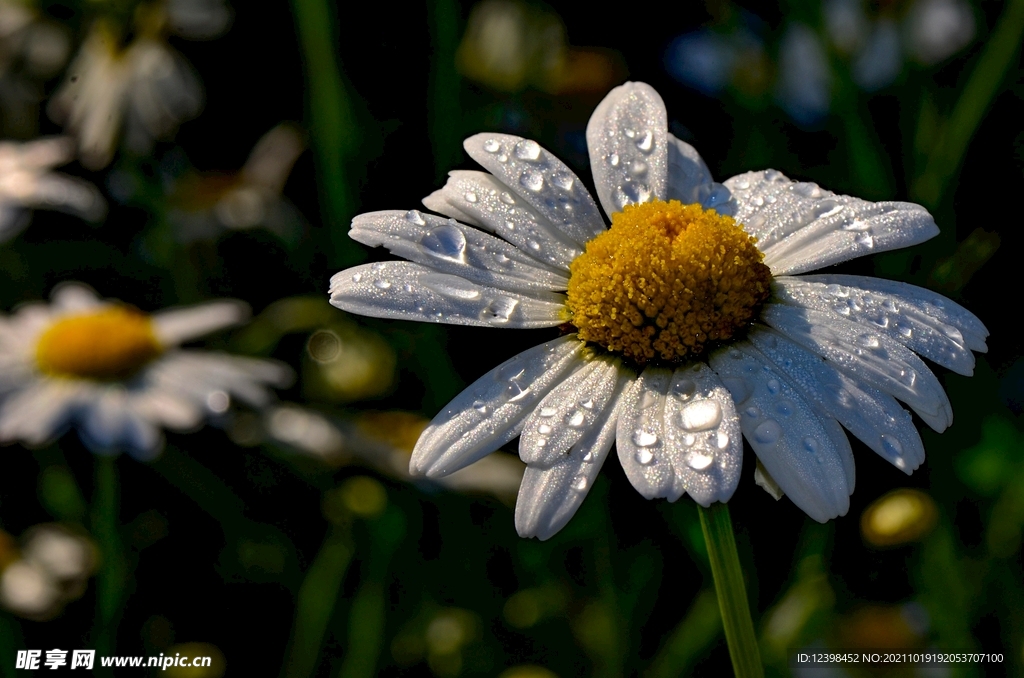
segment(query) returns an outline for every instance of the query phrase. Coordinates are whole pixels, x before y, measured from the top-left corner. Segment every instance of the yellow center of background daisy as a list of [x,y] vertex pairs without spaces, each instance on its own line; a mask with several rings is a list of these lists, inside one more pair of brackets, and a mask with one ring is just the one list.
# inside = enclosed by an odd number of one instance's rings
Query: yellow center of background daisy
[[42,333],[36,347],[36,361],[41,371],[54,375],[109,380],[127,377],[161,353],[162,349],[155,335],[150,317],[128,308],[112,307],[92,313],[68,317],[57,321]]
[[567,305],[579,337],[621,354],[641,365],[655,359],[675,363],[700,354],[711,345],[732,338],[755,318],[758,308],[768,298],[771,275],[755,242],[731,217],[676,201],[655,201],[626,207],[623,212],[612,215],[612,227],[589,242],[584,253],[571,263]]

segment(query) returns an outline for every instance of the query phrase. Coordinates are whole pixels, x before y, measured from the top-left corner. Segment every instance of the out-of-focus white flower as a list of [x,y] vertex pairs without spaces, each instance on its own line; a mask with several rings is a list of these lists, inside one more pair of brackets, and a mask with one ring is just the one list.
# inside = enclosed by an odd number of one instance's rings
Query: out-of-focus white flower
[[43,524],[32,527],[22,538],[23,546],[19,553],[13,546],[13,542],[6,534],[0,533],[0,584],[0,605],[17,615],[36,620],[44,620],[54,617],[66,603],[81,596],[96,564],[96,548],[89,539],[57,524]]
[[186,308],[164,310],[151,316],[112,301],[100,301],[91,290],[77,283],[56,287],[51,304],[28,304],[0,321],[0,442],[22,441],[32,445],[43,444],[73,425],[88,448],[101,453],[127,451],[143,460],[156,456],[162,448],[161,427],[182,431],[194,430],[208,417],[225,413],[234,398],[259,408],[272,398],[266,385],[286,385],[292,377],[289,369],[273,362],[217,353],[179,349],[178,345],[244,320],[248,309],[239,301],[219,301]]
[[852,65],[852,76],[857,85],[867,92],[875,91],[889,85],[897,79],[903,68],[903,59],[898,25],[891,19],[883,17],[872,26],[864,46],[856,56]]
[[972,41],[975,35],[975,19],[970,5],[963,0],[917,0],[908,11],[906,27],[908,52],[919,62],[928,65],[940,62],[964,48]]
[[74,143],[72,139],[64,137],[38,139],[30,142],[0,142],[0,243],[16,235],[28,222],[30,209],[36,208],[56,210],[74,214],[90,221],[101,220],[106,212],[106,204],[98,190],[89,182],[51,171],[53,167],[70,162],[74,156]]
[[214,237],[225,230],[241,230],[260,226],[282,237],[294,234],[301,225],[301,217],[296,210],[281,194],[292,168],[304,149],[303,137],[292,125],[282,124],[269,131],[258,141],[241,171],[233,174],[202,175],[189,173],[177,181],[170,199],[171,208],[169,216],[180,239],[187,241]]
[[778,78],[776,89],[776,98],[780,106],[798,123],[809,125],[816,123],[828,113],[831,101],[831,72],[825,47],[817,33],[804,24],[795,22],[790,24],[783,36],[779,51]]
[[51,118],[62,124],[78,138],[80,156],[83,164],[96,170],[110,162],[123,127],[128,146],[139,152],[146,152],[154,140],[172,133],[180,123],[197,116],[202,106],[202,88],[190,65],[158,35],[146,31],[126,46],[121,45],[114,30],[101,20],[94,25],[69,69],[64,82],[51,100],[48,109]]

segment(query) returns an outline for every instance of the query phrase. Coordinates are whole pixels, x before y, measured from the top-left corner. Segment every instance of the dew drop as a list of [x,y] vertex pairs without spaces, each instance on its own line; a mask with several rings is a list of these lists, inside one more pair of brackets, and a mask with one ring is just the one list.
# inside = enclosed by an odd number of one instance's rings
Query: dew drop
[[514,299],[499,296],[493,299],[480,313],[480,319],[498,323],[505,323],[509,321],[519,302]]
[[635,455],[636,461],[642,465],[648,465],[654,461],[654,456],[653,452],[649,449],[640,449]]
[[882,434],[881,439],[882,447],[886,454],[892,457],[901,457],[903,453],[902,445],[900,443],[896,438],[888,434]]
[[536,192],[541,191],[544,186],[544,179],[542,173],[532,170],[524,171],[520,176],[520,184],[529,190]]
[[756,418],[760,416],[760,410],[755,406],[749,406],[744,412],[745,416],[752,418]]
[[516,144],[513,151],[516,157],[522,160],[535,161],[539,159],[541,154],[541,148],[539,144],[532,140],[522,140]]
[[573,488],[577,491],[581,492],[587,489],[588,485],[588,481],[586,477],[582,475],[575,477],[573,484]]
[[548,441],[547,438],[541,437],[535,441],[535,447],[540,448],[544,448],[547,444]]
[[911,327],[904,327],[902,326],[898,328],[900,334],[904,337],[908,339],[912,337],[913,331]]
[[766,445],[771,445],[778,441],[782,431],[780,425],[774,420],[768,419],[757,426],[754,431],[754,437],[757,442]]
[[880,342],[877,336],[870,334],[862,334],[857,337],[856,342],[859,345],[871,349],[877,348],[880,346]]
[[612,153],[608,158],[609,164],[613,167],[617,167],[620,162],[620,158],[618,154]]
[[556,408],[550,407],[543,407],[538,411],[539,416],[547,418],[552,417],[556,415],[558,411]]
[[592,463],[594,460],[594,455],[592,450],[588,450],[586,454],[582,457],[582,461],[586,463]]
[[529,387],[525,388],[516,381],[511,381],[507,386],[505,390],[508,402],[514,402],[526,396],[529,392]]
[[645,153],[651,152],[654,146],[654,141],[653,134],[651,131],[647,131],[638,138],[635,143],[638,149]]
[[725,449],[729,445],[730,439],[728,434],[719,430],[716,435],[715,445],[720,449]]
[[721,406],[714,400],[702,400],[689,404],[681,413],[681,426],[688,431],[701,431],[713,428],[721,422],[723,414]]
[[766,386],[770,394],[777,394],[781,388],[780,383],[777,379],[772,378],[767,381]]
[[658,403],[659,394],[655,391],[651,390],[646,390],[641,398],[640,407],[642,409],[648,409]]
[[376,279],[373,283],[374,286],[380,289],[384,290],[389,288],[393,285],[391,282],[385,279]]
[[477,194],[471,191],[465,193],[464,197],[467,202],[472,203],[476,203],[478,200]]
[[422,213],[417,210],[411,210],[405,213],[405,218],[406,220],[417,225],[425,225],[426,223],[422,215]]
[[640,447],[651,447],[656,445],[659,440],[656,434],[639,429],[633,433],[633,442]]
[[433,229],[422,238],[420,242],[430,255],[435,257],[451,261],[464,262],[465,260],[467,242],[463,231],[457,227],[450,224],[446,224]]
[[803,447],[807,452],[815,454],[819,453],[819,445],[818,441],[814,438],[808,436],[803,438],[802,443]]
[[489,412],[489,408],[485,402],[480,400],[473,401],[472,407],[478,412],[482,414],[486,414]]
[[682,438],[683,445],[687,447],[691,447],[696,441],[696,437],[692,434],[685,434]]
[[574,179],[572,175],[564,172],[554,174],[551,178],[551,182],[557,187],[565,191],[571,191],[574,185]]
[[775,410],[780,416],[787,417],[791,415],[793,411],[793,404],[788,400],[783,399],[779,401],[775,404]]
[[630,172],[635,176],[640,176],[646,173],[648,168],[645,162],[640,161],[634,161],[630,167]]
[[501,144],[497,140],[491,139],[486,141],[483,145],[484,150],[490,153],[494,153],[498,152],[501,148]]
[[551,433],[554,429],[549,425],[545,424],[541,424],[538,428],[538,433],[543,435],[547,435]]
[[497,157],[497,158],[499,162],[503,164],[507,162],[509,158],[507,154],[502,154]]
[[866,248],[873,248],[874,244],[874,239],[872,235],[867,232],[858,234],[855,238],[855,242],[860,245]]
[[583,411],[576,411],[567,422],[570,427],[578,428],[583,425],[585,418]]
[[580,404],[582,407],[589,410],[593,408],[595,403],[592,399],[589,399]]
[[515,204],[515,199],[508,191],[504,191],[499,195],[499,199],[506,204],[511,205]]
[[352,276],[352,281],[357,283],[361,281],[363,277],[362,273],[357,273]]
[[687,457],[686,461],[688,466],[695,470],[701,471],[707,469],[712,463],[715,457],[696,451],[692,451]]

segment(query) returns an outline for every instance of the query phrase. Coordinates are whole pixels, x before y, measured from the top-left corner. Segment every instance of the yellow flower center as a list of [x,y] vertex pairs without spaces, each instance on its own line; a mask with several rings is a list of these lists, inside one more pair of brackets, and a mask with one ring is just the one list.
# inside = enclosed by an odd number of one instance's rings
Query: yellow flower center
[[149,316],[124,307],[110,307],[91,313],[73,316],[58,320],[42,333],[36,347],[36,362],[41,371],[54,375],[106,380],[122,379],[128,376],[160,354],[163,350],[155,335]]
[[750,323],[769,294],[771,274],[755,241],[730,217],[679,202],[655,201],[626,207],[623,212],[612,215],[612,227],[589,242],[584,253],[571,263],[567,305],[580,338],[622,354],[641,366],[654,359],[677,364],[735,336]]

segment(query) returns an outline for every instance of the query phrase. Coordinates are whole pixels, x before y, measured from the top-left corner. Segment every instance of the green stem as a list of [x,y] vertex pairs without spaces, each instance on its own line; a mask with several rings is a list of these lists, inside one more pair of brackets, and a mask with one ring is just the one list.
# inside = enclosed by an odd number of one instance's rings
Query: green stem
[[119,532],[119,488],[115,456],[95,456],[95,484],[92,503],[92,531],[98,542],[102,560],[96,580],[97,613],[95,635],[95,647],[98,655],[110,655],[114,653],[115,647],[117,622],[122,600],[127,569]]
[[959,167],[968,145],[983,117],[1001,87],[1006,73],[1013,64],[1024,34],[1024,0],[1009,0],[982,52],[927,162],[924,171],[912,185],[912,197],[933,208],[944,193],[947,184]]
[[354,117],[335,55],[337,51],[333,30],[337,24],[326,0],[292,0],[295,22],[304,56],[307,87],[309,94],[309,126],[315,148],[322,194],[325,199],[326,225],[330,230],[330,237],[333,248],[333,265],[346,265],[355,263],[358,250],[352,247],[347,237],[347,221],[353,216],[354,202],[345,165],[346,158],[356,145]]
[[726,638],[736,678],[760,677],[764,675],[737,551],[728,506],[722,503],[713,503],[710,508],[697,507],[708,551]]
[[309,569],[297,595],[295,619],[290,650],[284,674],[288,678],[306,678],[313,675],[328,624],[333,613],[344,577],[353,554],[350,524],[333,526],[320,551]]

